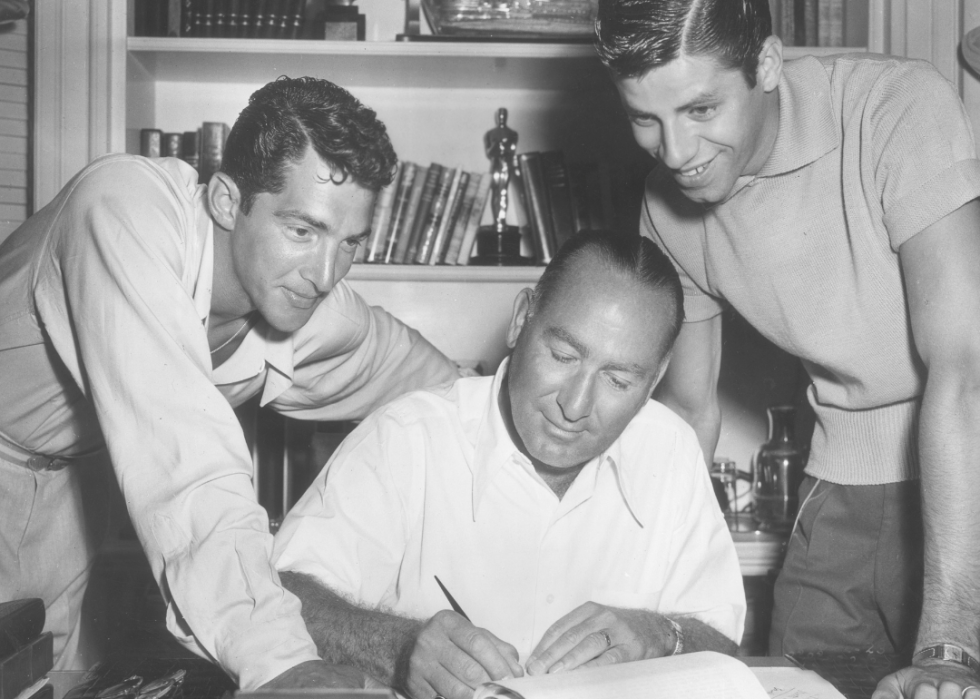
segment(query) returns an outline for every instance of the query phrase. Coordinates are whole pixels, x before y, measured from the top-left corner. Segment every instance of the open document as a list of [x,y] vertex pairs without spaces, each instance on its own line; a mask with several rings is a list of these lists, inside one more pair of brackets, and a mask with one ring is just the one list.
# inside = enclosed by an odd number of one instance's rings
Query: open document
[[718,653],[701,652],[538,676],[504,680],[479,686],[473,699],[650,699],[824,699],[844,699],[842,695],[831,685],[812,672],[787,667],[773,668],[761,667],[751,668],[735,658]]

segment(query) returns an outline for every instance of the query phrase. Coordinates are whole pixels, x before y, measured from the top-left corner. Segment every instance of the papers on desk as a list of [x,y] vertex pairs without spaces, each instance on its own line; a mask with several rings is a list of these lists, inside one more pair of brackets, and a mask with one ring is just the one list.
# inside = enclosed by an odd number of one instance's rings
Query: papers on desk
[[660,699],[844,699],[842,695],[831,685],[812,672],[790,667],[748,667],[737,659],[715,652],[700,652],[643,661],[576,670],[549,675],[513,679],[484,684],[475,691],[474,699],[646,699],[651,696]]

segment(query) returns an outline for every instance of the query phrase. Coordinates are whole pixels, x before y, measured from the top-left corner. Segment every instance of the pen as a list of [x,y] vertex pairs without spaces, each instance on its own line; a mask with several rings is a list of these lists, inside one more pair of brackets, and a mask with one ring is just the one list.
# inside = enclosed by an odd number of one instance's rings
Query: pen
[[467,615],[459,605],[448,590],[439,579],[438,576],[434,576],[435,579],[440,588],[449,602],[453,610],[454,611],[468,621],[471,621]]

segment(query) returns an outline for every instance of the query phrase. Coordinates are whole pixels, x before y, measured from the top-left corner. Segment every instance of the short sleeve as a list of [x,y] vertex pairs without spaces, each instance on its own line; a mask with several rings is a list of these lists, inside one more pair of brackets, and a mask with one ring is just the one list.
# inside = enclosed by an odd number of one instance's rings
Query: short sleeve
[[980,163],[977,159],[974,137],[968,115],[953,86],[929,64],[921,61],[901,61],[893,64],[875,83],[867,99],[862,130],[871,141],[873,162],[866,165],[874,168],[874,179],[880,196],[891,247],[896,251],[908,239],[980,195]]

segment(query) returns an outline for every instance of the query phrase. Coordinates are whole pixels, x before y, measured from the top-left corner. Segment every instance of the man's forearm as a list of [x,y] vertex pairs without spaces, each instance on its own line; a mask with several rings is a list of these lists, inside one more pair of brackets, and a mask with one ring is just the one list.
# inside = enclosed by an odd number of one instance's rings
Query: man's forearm
[[980,622],[980,518],[976,514],[977,496],[980,492],[980,470],[975,463],[980,450],[980,390],[969,391],[969,382],[959,380],[953,385],[930,380],[924,396],[920,416],[920,463],[924,530],[924,601],[918,636],[917,649],[943,642],[960,645],[975,657],[980,656],[978,629]]
[[670,617],[681,626],[684,637],[684,652],[713,651],[730,655],[734,655],[738,648],[736,643],[717,630],[702,621],[689,617]]
[[280,573],[283,586],[297,596],[302,604],[302,616],[322,658],[329,663],[352,665],[388,685],[397,685],[404,668],[400,666],[405,660],[424,622],[355,606],[307,575],[288,571]]

